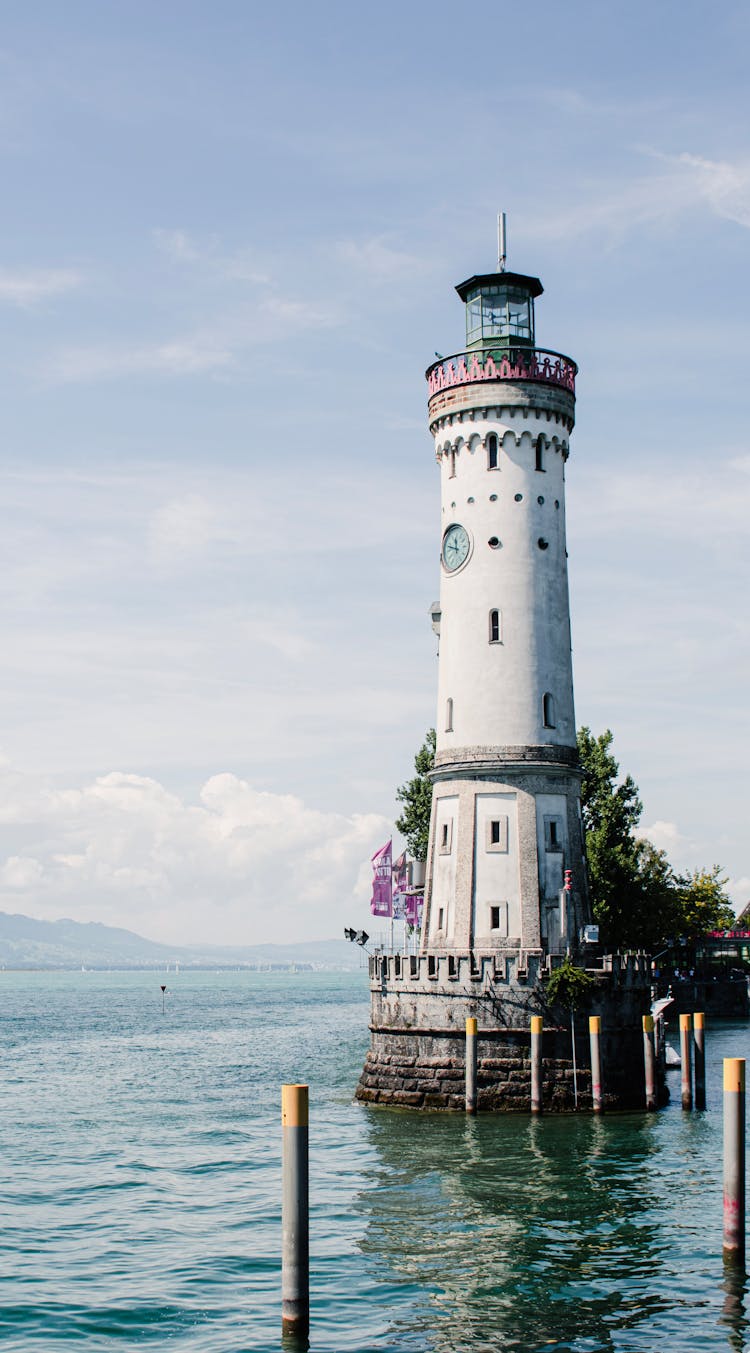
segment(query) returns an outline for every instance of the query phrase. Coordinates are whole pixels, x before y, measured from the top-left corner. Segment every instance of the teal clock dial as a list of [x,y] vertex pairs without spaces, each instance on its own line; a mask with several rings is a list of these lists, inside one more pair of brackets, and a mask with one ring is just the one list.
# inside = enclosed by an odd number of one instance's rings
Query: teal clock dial
[[447,571],[452,572],[459,568],[466,560],[469,554],[470,544],[469,534],[465,528],[459,524],[453,524],[447,528],[444,534],[441,553],[444,566]]

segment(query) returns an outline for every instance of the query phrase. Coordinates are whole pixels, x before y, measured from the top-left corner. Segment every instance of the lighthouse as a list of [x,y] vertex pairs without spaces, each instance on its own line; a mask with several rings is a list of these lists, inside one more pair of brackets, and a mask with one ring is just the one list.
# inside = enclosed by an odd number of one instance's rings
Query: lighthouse
[[536,346],[535,305],[544,288],[538,278],[501,269],[473,276],[456,287],[465,311],[465,350],[428,368],[428,417],[440,478],[440,600],[432,621],[440,637],[434,785],[426,885],[423,948],[467,952],[475,947],[514,951],[525,958],[567,950],[590,920],[583,863],[580,787],[574,711],[565,519],[565,473],[574,423],[576,366],[571,358]]
[[597,1031],[597,1091],[610,1107],[643,1107],[643,1017],[650,1009],[649,965],[645,954],[604,954],[595,943],[587,891],[574,708],[565,516],[565,480],[575,416],[576,364],[570,357],[537,344],[535,308],[544,288],[536,276],[506,270],[503,217],[497,271],[472,275],[456,287],[465,312],[464,348],[428,367],[428,422],[440,479],[440,512],[436,543],[441,590],[430,612],[439,643],[436,739],[422,937],[419,953],[377,952],[370,954],[371,1044],[356,1093],[363,1102],[418,1108],[461,1108],[470,1102],[485,1110],[528,1112],[532,1105],[531,1040],[535,1037],[534,1108],[565,1110],[592,1104],[587,1033],[569,1008],[556,1006],[550,976],[567,959],[587,972],[583,980]]

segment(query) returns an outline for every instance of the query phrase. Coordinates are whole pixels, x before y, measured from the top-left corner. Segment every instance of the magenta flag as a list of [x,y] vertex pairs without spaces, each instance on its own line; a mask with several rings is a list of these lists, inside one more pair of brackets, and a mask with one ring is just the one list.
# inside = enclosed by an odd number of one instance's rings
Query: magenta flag
[[423,906],[424,898],[422,893],[410,893],[406,895],[406,909],[405,913],[407,922],[417,928],[421,927],[422,921]]
[[408,885],[408,869],[406,851],[402,853],[393,865],[393,919],[403,919],[406,913],[406,892]]
[[392,873],[392,840],[389,840],[372,858],[373,872],[373,888],[371,902],[371,913],[376,916],[389,917],[393,916]]

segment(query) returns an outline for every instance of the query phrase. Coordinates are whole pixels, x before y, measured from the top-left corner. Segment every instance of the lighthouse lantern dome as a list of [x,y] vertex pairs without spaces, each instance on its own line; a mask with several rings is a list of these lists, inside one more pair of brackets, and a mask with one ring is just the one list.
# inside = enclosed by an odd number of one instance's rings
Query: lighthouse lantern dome
[[542,294],[543,288],[538,278],[510,272],[497,272],[489,274],[476,275],[455,287],[466,308],[466,345],[469,350],[473,349],[534,347],[534,299]]

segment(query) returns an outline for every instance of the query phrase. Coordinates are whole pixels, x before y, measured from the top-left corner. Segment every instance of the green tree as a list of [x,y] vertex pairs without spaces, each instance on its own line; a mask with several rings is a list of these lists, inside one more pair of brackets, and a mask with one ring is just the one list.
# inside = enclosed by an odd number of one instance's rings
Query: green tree
[[676,889],[679,901],[676,932],[690,940],[696,938],[710,930],[731,928],[735,921],[735,913],[725,888],[727,881],[718,864],[709,869],[697,869],[676,879]]
[[414,762],[416,775],[397,790],[396,797],[403,805],[403,810],[395,825],[406,841],[407,848],[414,859],[425,860],[427,856],[432,795],[432,782],[428,775],[434,765],[436,741],[435,729],[429,729],[425,741],[417,753]]
[[732,925],[734,916],[719,865],[680,876],[676,875],[665,852],[635,833],[643,810],[637,786],[629,774],[620,780],[619,765],[612,752],[613,735],[609,729],[596,738],[586,726],[579,730],[578,746],[583,772],[581,801],[590,892],[594,915],[601,928],[603,941],[607,946],[642,948],[654,951],[676,936],[694,938],[707,930]]
[[606,944],[618,945],[630,942],[629,924],[634,902],[634,884],[638,874],[638,855],[634,833],[643,809],[635,781],[628,775],[618,784],[619,766],[611,750],[614,735],[609,729],[596,738],[588,727],[582,727],[578,734],[578,749],[583,772],[581,802],[590,895],[594,916],[601,927]]
[[572,1013],[585,1004],[595,983],[595,979],[583,969],[574,965],[567,955],[545,981],[544,992],[546,1002],[551,1008],[559,1004]]

